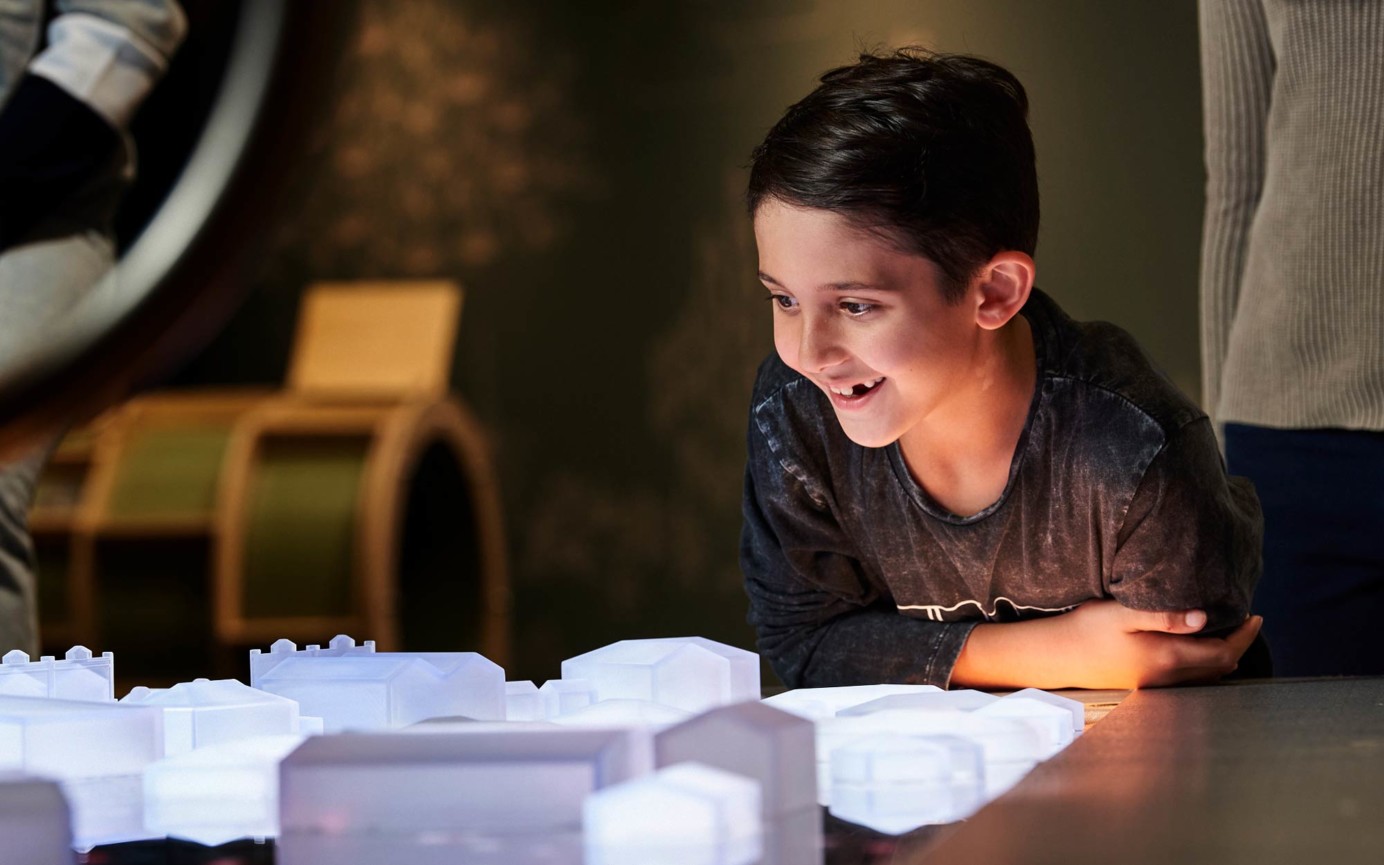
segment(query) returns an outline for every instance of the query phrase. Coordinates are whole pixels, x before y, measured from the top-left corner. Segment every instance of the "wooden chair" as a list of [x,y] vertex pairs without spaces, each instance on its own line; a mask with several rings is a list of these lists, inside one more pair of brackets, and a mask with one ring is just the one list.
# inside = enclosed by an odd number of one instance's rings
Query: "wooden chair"
[[[426,453],[451,455],[461,481],[454,493],[468,502],[479,584],[469,595],[477,649],[502,665],[508,655],[509,596],[500,505],[485,436],[465,407],[447,392],[461,298],[460,288],[449,282],[317,283],[305,294],[286,388],[281,391],[217,391],[146,394],[107,415],[87,454],[88,474],[78,505],[70,509],[71,555],[67,578],[68,614],[62,624],[45,619],[45,636],[98,644],[99,546],[104,538],[159,540],[204,536],[211,541],[211,619],[216,640],[227,647],[279,639],[320,640],[340,631],[375,640],[382,651],[400,648],[399,602],[401,546],[411,482]],[[263,565],[266,538],[290,538],[302,551],[319,544],[317,560],[338,562],[332,573],[297,575]],[[312,465],[327,494],[303,497],[286,480],[305,476],[302,467]],[[62,531],[56,512],[35,513],[39,525]],[[301,525],[314,525],[323,531],[294,535]],[[291,591],[296,583],[313,584],[311,591]]]
[[80,491],[68,505],[38,504],[30,516],[30,527],[37,546],[66,535],[68,553],[62,609],[44,605],[43,633],[47,643],[97,645],[101,640],[98,548],[105,539],[150,540],[212,536],[215,490],[232,420],[266,398],[269,390],[227,390],[207,393],[164,394],[155,398],[137,399],[111,410],[61,444],[39,490],[52,496],[54,474],[70,478],[74,471],[80,473]]
[[[279,637],[307,640],[337,633],[368,634],[385,652],[400,647],[398,601],[401,534],[410,477],[429,448],[448,450],[458,464],[465,489],[458,490],[472,505],[480,584],[473,618],[458,610],[458,619],[475,621],[479,651],[501,664],[508,657],[509,593],[502,518],[488,445],[478,423],[458,400],[446,396],[461,295],[451,284],[415,284],[402,292],[397,284],[320,284],[308,293],[300,319],[287,392],[250,413],[236,428],[224,465],[214,575],[218,637],[230,644],[267,643]],[[349,446],[352,441],[365,445],[354,515],[354,566],[349,613],[323,616],[272,602],[273,588],[247,582],[247,555],[256,526],[255,515],[273,506],[263,493],[275,443],[296,440]]]

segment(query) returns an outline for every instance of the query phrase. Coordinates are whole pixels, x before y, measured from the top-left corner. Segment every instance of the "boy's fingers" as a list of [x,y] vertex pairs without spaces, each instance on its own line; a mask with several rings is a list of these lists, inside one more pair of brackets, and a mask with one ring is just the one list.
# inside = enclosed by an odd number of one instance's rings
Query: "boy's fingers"
[[1253,642],[1262,625],[1262,616],[1251,616],[1240,626],[1224,638],[1228,648],[1233,652],[1234,657],[1237,661],[1248,649]]
[[1206,677],[1214,679],[1232,672],[1258,632],[1262,622],[1261,617],[1252,617],[1230,634],[1223,638],[1180,639],[1168,645],[1174,646],[1172,659],[1167,662],[1170,669],[1178,670],[1177,678],[1182,681],[1196,681]]
[[1183,671],[1204,670],[1219,670],[1223,674],[1233,668],[1240,655],[1223,639],[1205,638],[1182,638],[1170,644],[1173,648],[1167,659],[1169,667]]
[[1177,634],[1189,634],[1199,632],[1206,624],[1206,615],[1204,611],[1197,610],[1152,612],[1121,608],[1126,624],[1126,629],[1130,631],[1153,631]]

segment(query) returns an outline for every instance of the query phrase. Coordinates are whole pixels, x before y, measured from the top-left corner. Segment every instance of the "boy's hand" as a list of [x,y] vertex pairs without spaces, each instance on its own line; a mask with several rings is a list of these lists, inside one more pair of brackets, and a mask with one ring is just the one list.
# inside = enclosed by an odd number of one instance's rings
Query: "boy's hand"
[[1254,616],[1225,637],[1193,637],[1207,622],[1204,611],[1148,612],[1129,609],[1112,600],[1090,600],[1065,615],[1013,623],[977,625],[964,647],[953,671],[953,687],[1123,688],[1151,687],[1216,680],[1232,671],[1259,631],[1263,619]]
[[1240,658],[1251,644],[1262,624],[1261,617],[1251,617],[1225,637],[1191,637],[1207,623],[1204,611],[1150,612],[1129,609],[1112,600],[1093,600],[1052,621],[1066,625],[1068,643],[1059,655],[1077,683],[1076,687],[1153,687],[1215,680],[1234,671]]

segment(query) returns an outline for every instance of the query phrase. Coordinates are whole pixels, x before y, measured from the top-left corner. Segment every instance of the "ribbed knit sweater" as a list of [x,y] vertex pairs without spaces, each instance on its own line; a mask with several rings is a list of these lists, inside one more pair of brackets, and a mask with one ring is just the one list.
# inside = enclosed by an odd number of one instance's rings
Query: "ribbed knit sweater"
[[1199,0],[1208,182],[1201,270],[1201,336],[1205,406],[1218,422],[1234,421],[1283,428],[1384,429],[1384,3],[1367,0]]

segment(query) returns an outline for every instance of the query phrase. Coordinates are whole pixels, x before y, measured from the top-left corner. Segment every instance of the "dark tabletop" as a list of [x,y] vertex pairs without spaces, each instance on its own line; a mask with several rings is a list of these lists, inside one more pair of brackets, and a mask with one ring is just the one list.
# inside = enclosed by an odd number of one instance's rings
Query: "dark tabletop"
[[1257,865],[1332,865],[1384,863],[1384,678],[1247,682],[1208,687],[1141,691],[1132,695],[1060,755],[1039,766],[1016,787],[954,831],[915,855],[896,856],[892,862],[1080,865],[1117,862],[1138,865],[1253,863]]

